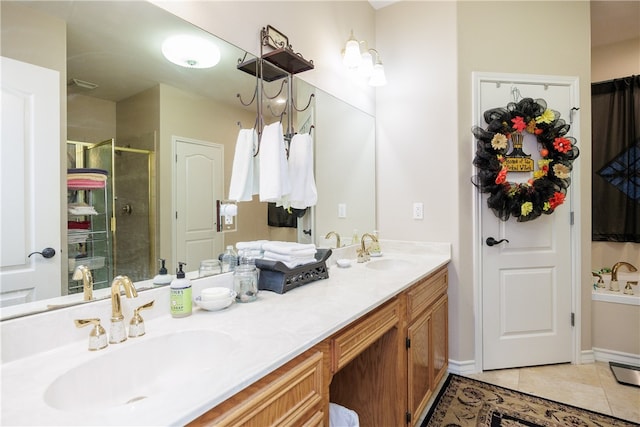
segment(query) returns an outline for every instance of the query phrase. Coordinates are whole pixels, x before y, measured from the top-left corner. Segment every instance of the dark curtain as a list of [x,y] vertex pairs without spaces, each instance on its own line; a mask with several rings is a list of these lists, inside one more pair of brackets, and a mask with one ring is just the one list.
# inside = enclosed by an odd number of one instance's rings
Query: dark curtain
[[640,242],[640,76],[632,76],[609,81],[592,84],[592,241]]

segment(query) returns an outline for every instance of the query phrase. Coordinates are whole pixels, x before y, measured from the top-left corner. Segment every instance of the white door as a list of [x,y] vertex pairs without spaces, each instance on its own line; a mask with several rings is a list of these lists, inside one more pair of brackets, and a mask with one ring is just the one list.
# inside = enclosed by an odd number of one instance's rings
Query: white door
[[224,173],[223,166],[224,153],[222,145],[182,138],[175,138],[176,166],[175,185],[176,227],[176,262],[183,262],[187,264],[185,271],[198,271],[200,260],[216,258],[223,250],[223,234],[216,231],[217,220],[216,215],[216,200],[223,200]]
[[[519,223],[513,217],[504,223],[486,205],[486,195],[482,198],[480,210],[482,277],[482,328],[483,370],[568,362],[572,360],[573,349],[572,334],[572,233],[570,190],[565,201],[552,215],[543,215],[535,220]],[[486,126],[482,118],[482,112],[494,107],[504,107],[516,96],[545,99],[548,107],[561,113],[561,117],[570,122],[571,107],[576,107],[577,79],[549,84],[530,82],[521,78],[519,84],[487,82],[479,82],[478,125]],[[539,157],[536,138],[526,134],[523,149],[537,161]],[[532,177],[530,172],[509,173],[509,181],[523,182]],[[485,241],[490,237],[509,240],[490,247]],[[572,125],[572,136],[576,136]]]
[[[0,255],[0,306],[7,306],[61,295],[61,289],[60,184],[60,91],[59,72],[8,58],[1,57],[2,99],[1,141],[0,158],[1,171],[0,198],[1,202],[0,225],[1,244]],[[46,247],[55,250],[55,256],[47,258],[33,252],[42,252]]]

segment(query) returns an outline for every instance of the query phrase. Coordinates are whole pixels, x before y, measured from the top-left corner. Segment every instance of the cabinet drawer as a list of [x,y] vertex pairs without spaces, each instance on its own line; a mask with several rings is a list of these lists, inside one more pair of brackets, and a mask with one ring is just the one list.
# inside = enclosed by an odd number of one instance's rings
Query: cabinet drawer
[[394,300],[363,318],[355,323],[348,326],[346,330],[338,333],[335,337],[331,339],[331,368],[333,373],[335,373],[384,335],[390,329],[398,325],[400,316],[399,310],[399,302]]
[[423,281],[413,286],[407,293],[407,315],[409,321],[413,320],[438,298],[446,292],[448,283],[447,271],[447,267],[445,266]]
[[312,426],[321,425],[324,417],[323,407],[323,354],[319,351],[314,351],[302,355],[247,388],[193,421],[190,425],[223,426],[257,426],[255,427],[306,425]]

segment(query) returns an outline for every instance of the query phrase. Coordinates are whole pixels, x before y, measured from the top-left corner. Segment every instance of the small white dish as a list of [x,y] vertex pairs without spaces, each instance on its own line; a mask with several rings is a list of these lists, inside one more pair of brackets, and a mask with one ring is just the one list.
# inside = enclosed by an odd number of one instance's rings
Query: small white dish
[[227,299],[232,291],[228,288],[224,287],[209,287],[211,288],[206,288],[202,290],[200,295],[202,301],[207,301],[221,299]]
[[340,259],[336,260],[338,267],[343,268],[347,268],[351,266],[351,260],[347,259]]
[[228,289],[226,297],[219,297],[215,299],[211,299],[203,300],[201,295],[194,299],[195,304],[200,308],[207,311],[216,311],[224,309],[231,305],[235,299],[236,293]]
[[381,257],[383,255],[382,252],[378,252],[376,253],[370,253],[370,256],[373,257]]

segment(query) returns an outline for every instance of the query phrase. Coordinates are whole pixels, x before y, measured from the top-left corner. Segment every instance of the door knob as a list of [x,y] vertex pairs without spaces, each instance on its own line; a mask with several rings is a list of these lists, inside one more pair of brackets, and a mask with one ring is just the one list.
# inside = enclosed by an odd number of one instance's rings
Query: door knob
[[42,256],[47,259],[52,257],[55,256],[56,252],[53,248],[47,247],[48,248],[44,248],[41,252],[33,252],[28,255],[28,257],[30,257],[35,254],[43,255]]
[[496,239],[492,237],[488,237],[486,240],[486,244],[489,246],[493,246],[500,243],[505,242],[509,243],[509,240],[505,239],[497,240]]

